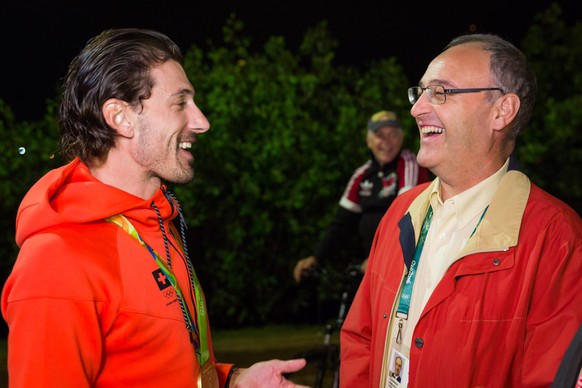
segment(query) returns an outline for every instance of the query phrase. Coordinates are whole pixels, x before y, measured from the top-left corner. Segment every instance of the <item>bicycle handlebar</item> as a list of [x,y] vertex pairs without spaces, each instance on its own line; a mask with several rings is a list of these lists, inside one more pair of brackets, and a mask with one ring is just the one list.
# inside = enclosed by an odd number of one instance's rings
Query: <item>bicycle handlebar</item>
[[[363,276],[361,269],[359,264],[349,264],[344,270],[340,271],[333,271],[333,275],[337,276],[343,281],[348,281]],[[328,270],[320,266],[315,266],[309,268],[306,272],[305,277],[316,279],[322,277],[328,277],[332,276]]]

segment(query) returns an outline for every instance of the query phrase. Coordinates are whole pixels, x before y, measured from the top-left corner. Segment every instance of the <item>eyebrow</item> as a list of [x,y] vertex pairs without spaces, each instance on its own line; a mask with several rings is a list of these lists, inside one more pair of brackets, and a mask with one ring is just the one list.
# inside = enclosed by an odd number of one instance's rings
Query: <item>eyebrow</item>
[[[428,82],[428,85],[440,85],[448,87],[452,87],[454,85],[449,81],[448,81],[440,79],[433,79]],[[419,86],[423,87],[427,86],[422,82],[421,83],[420,81]]]
[[172,93],[171,96],[172,97],[179,96],[177,97],[184,96],[194,96],[194,91],[190,89],[186,88],[182,89],[181,89],[176,92]]

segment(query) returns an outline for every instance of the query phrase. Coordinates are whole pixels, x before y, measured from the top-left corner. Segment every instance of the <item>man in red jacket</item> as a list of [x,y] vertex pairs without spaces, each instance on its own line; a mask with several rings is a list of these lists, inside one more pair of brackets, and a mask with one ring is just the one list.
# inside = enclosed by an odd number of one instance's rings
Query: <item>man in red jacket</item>
[[[575,211],[530,182],[523,173],[511,170],[509,161],[518,134],[530,119],[535,101],[536,82],[523,54],[510,43],[494,35],[475,34],[457,37],[429,65],[418,86],[409,89],[408,94],[420,133],[419,165],[429,168],[437,176],[433,182],[413,188],[396,199],[381,222],[376,233],[366,272],[341,332],[341,385],[345,387],[533,387],[550,385],[566,350],[582,320],[582,221]],[[401,382],[390,375],[391,361],[402,356]]]
[[[150,30],[120,29],[105,31],[91,41],[69,66],[60,112],[62,154],[72,162],[46,174],[28,192],[18,211],[16,237],[20,252],[2,293],[2,313],[8,324],[8,373],[10,387],[254,387],[259,386],[296,387],[282,375],[302,369],[306,360],[274,360],[255,364],[247,369],[238,369],[231,364],[219,364],[214,356],[204,295],[188,256],[184,231],[185,224],[179,203],[162,182],[186,183],[193,178],[193,157],[190,150],[198,136],[209,129],[209,123],[194,101],[194,90],[181,65],[182,57],[179,49],[166,35]],[[174,219],[179,221],[179,232],[173,223]]]

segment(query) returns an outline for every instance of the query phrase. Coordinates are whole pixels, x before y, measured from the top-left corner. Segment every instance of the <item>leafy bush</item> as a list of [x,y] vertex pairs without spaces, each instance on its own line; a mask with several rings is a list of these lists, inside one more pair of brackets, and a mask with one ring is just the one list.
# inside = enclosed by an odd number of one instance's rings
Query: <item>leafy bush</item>
[[14,240],[16,215],[18,206],[27,191],[43,174],[61,164],[60,159],[56,153],[57,149],[57,134],[56,123],[54,119],[54,103],[49,101],[45,118],[41,121],[32,123],[16,121],[10,108],[0,99],[0,136],[3,140],[0,144],[0,195],[2,199],[0,206],[2,216],[0,220],[0,227],[4,232],[0,237],[0,268],[2,276],[1,285],[10,271],[17,254],[17,248]]
[[518,156],[524,168],[534,182],[574,207],[580,213],[582,209],[582,176],[579,169],[582,164],[582,112],[580,108],[582,101],[582,72],[579,67],[582,60],[582,46],[579,38],[582,33],[582,22],[576,22],[573,26],[569,26],[563,21],[561,8],[557,4],[553,4],[545,11],[536,16],[535,21],[524,40],[522,46],[538,79],[538,88],[537,103],[531,125],[524,133],[517,147]]
[[[359,68],[334,65],[334,50],[338,44],[323,22],[307,31],[299,48],[295,51],[287,47],[284,37],[273,36],[258,50],[251,50],[252,40],[245,34],[243,23],[233,15],[224,26],[224,41],[217,45],[210,41],[208,48],[193,46],[186,50],[184,68],[196,90],[196,101],[211,123],[210,131],[199,136],[194,147],[196,178],[189,184],[170,188],[181,201],[190,227],[188,235],[191,256],[207,296],[212,325],[221,327],[310,320],[304,313],[313,309],[314,294],[292,283],[291,271],[297,259],[310,254],[320,234],[332,217],[345,184],[354,169],[368,158],[365,142],[365,126],[369,115],[381,109],[392,109],[398,113],[407,129],[406,147],[417,150],[417,130],[410,115],[406,92],[409,83],[395,57],[372,61]],[[582,198],[582,183],[577,169],[582,159],[581,132],[582,76],[578,68],[582,55],[577,39],[582,33],[580,23],[570,28],[561,21],[559,8],[550,8],[540,15],[522,44],[538,76],[540,91],[534,118],[518,144],[517,153],[522,166],[537,184],[580,209]],[[0,135],[4,140],[0,145],[0,184],[3,234],[0,240],[3,274],[7,274],[17,253],[14,241],[14,221],[18,204],[30,186],[44,173],[63,163],[55,154],[57,140],[55,102],[49,101],[45,118],[36,123],[16,122],[10,109],[0,101]],[[316,289],[315,299],[339,297],[339,284],[327,284],[325,289]],[[20,146],[27,147],[24,156],[17,153]]]
[[297,259],[310,253],[321,231],[332,215],[345,184],[354,169],[368,158],[365,142],[365,124],[370,114],[384,108],[398,109],[404,115],[407,82],[401,68],[391,59],[372,64],[368,73],[333,65],[333,49],[337,43],[329,34],[325,21],[308,31],[297,55],[286,48],[284,37],[273,37],[266,42],[262,53],[250,53],[251,39],[244,37],[243,25],[233,16],[225,26],[224,45],[205,52],[194,46],[186,54],[185,68],[196,90],[196,100],[211,122],[211,131],[198,137],[194,151],[196,158],[196,177],[190,185],[173,188],[182,202],[193,229],[191,242],[197,268],[209,298],[209,310],[215,324],[224,325],[259,323],[275,319],[288,319],[294,304],[288,298],[292,291],[291,270]]

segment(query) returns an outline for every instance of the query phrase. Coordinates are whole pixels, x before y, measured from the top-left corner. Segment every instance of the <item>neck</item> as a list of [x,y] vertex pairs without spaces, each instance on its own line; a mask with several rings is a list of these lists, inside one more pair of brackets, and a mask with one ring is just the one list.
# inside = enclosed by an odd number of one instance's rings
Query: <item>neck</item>
[[151,198],[161,185],[161,178],[142,173],[140,168],[133,165],[132,160],[118,160],[110,153],[104,163],[99,165],[90,165],[89,170],[92,176],[104,183],[129,193],[143,199]]
[[439,176],[441,184],[441,199],[444,201],[467,190],[493,175],[504,165],[508,158],[496,162],[484,163],[477,169],[469,169],[458,174],[446,176],[446,174]]

